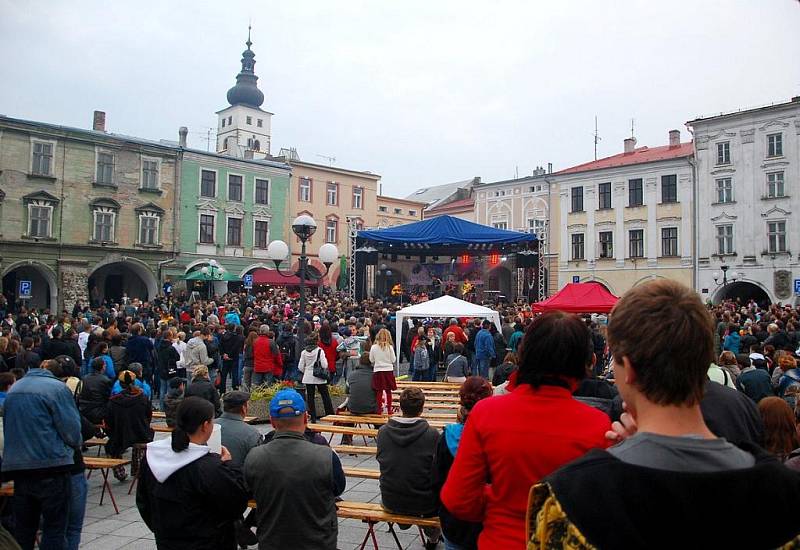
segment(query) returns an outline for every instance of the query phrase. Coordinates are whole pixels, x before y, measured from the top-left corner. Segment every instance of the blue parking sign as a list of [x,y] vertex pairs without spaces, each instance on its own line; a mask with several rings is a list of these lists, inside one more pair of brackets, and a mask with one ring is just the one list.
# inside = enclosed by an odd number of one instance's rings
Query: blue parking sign
[[245,274],[243,278],[243,283],[245,288],[248,289],[252,289],[253,281],[253,275],[251,274]]
[[32,282],[28,280],[20,280],[19,285],[18,299],[30,299],[32,296]]
[[573,276],[572,277],[572,282],[575,283],[579,283],[580,281],[580,276],[575,275]]
[[794,291],[796,294],[800,294],[800,279],[794,279]]

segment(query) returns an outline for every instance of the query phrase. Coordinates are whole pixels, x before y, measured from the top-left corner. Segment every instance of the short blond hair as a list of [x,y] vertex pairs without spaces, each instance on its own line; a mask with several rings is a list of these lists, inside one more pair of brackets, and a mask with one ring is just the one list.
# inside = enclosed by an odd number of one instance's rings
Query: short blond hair
[[192,377],[193,379],[204,378],[209,379],[209,372],[207,367],[203,365],[198,366],[194,367]]

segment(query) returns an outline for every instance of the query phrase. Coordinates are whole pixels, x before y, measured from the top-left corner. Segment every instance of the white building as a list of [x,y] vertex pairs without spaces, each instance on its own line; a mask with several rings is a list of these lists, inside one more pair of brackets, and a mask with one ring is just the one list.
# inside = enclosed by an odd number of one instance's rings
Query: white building
[[800,97],[795,96],[791,101],[775,105],[693,120],[686,124],[694,132],[697,178],[697,198],[696,223],[698,235],[696,286],[703,298],[717,302],[728,297],[763,301],[794,302],[793,279],[800,278],[800,226],[794,213],[800,211]]
[[674,130],[669,133],[669,145],[636,148],[634,138],[626,139],[622,153],[555,172],[550,179],[558,185],[551,200],[550,224],[552,228],[550,244],[552,252],[558,251],[558,288],[572,281],[598,281],[614,294],[620,295],[641,282],[661,277],[676,280],[692,287],[693,249],[693,147],[691,143],[680,143],[680,132]]

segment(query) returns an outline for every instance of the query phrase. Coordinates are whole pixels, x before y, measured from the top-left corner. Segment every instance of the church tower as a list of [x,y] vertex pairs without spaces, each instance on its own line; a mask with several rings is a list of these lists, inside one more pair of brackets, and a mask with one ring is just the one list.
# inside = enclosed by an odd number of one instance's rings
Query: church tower
[[217,112],[218,117],[217,140],[217,152],[239,157],[263,158],[270,154],[271,136],[271,113],[261,109],[265,96],[257,87],[258,77],[254,74],[255,55],[251,48],[250,27],[248,27],[247,49],[242,53],[241,70],[236,79],[236,83],[227,93],[227,99],[230,106]]

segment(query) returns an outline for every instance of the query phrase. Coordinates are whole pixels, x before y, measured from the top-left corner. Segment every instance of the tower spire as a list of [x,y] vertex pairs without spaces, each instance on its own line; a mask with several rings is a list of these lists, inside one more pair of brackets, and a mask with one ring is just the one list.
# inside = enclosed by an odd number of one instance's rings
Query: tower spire
[[249,24],[248,27],[248,38],[246,42],[247,48],[249,51],[250,49],[252,44],[251,39],[251,24]]
[[227,96],[228,100],[231,105],[242,104],[257,108],[263,103],[264,99],[263,93],[257,87],[257,82],[258,78],[255,74],[254,70],[255,62],[255,54],[251,49],[252,44],[251,37],[251,25],[248,25],[247,49],[242,53],[241,66],[241,70],[236,79],[236,85],[229,90]]

